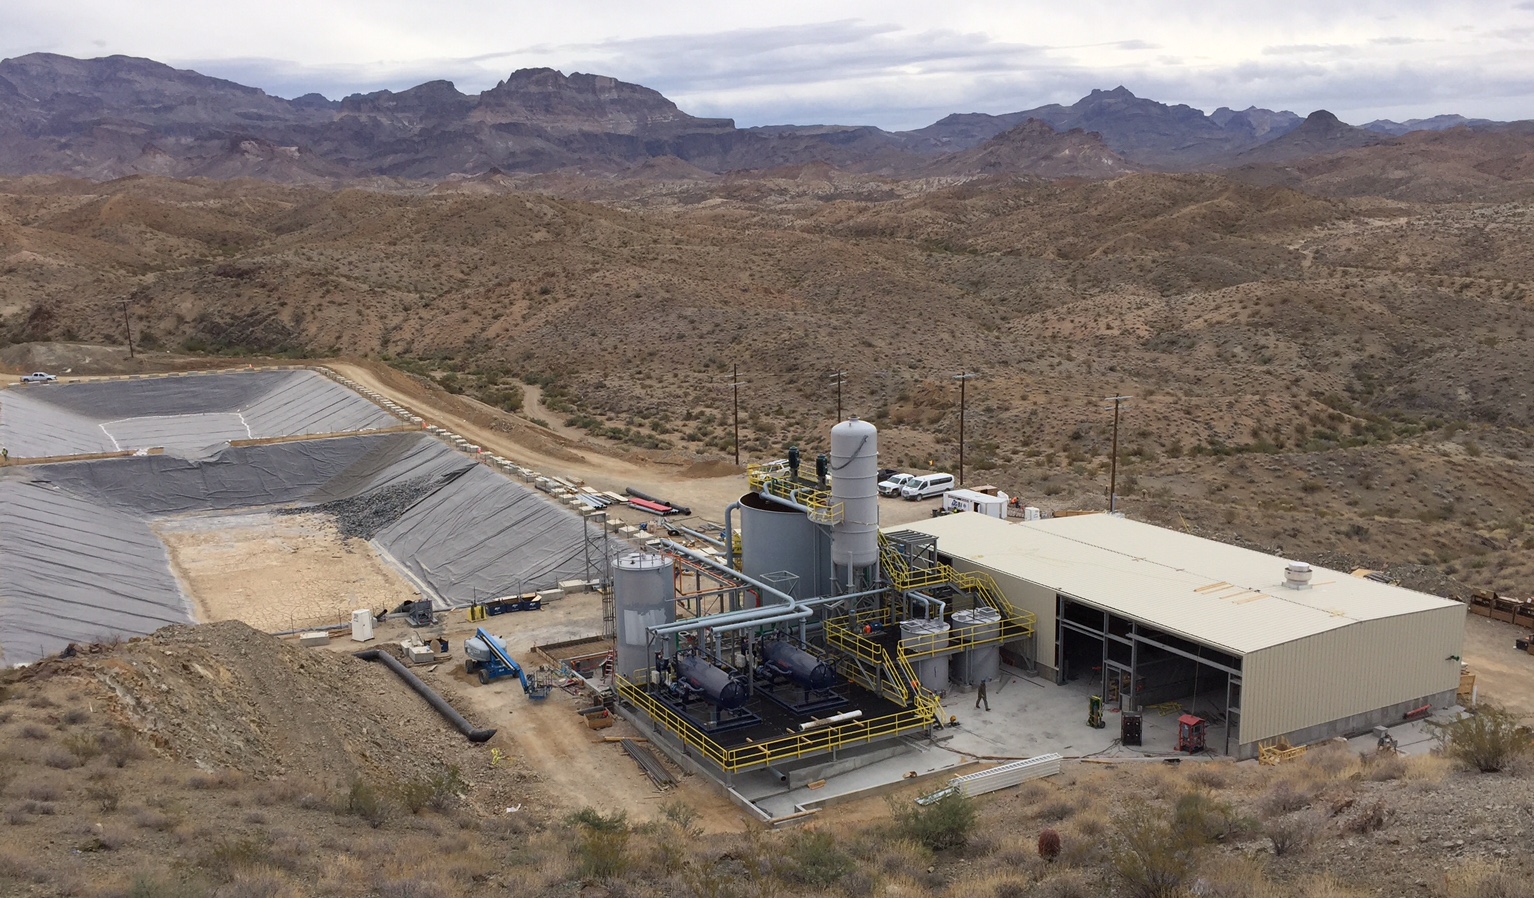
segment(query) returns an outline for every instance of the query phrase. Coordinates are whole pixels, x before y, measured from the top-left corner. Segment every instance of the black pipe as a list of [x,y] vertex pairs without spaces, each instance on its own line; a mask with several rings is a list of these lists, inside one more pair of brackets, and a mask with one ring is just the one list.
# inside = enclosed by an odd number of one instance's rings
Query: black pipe
[[484,743],[496,734],[496,729],[476,729],[431,687],[426,684],[392,655],[379,649],[372,649],[354,653],[354,657],[366,661],[381,661],[398,675],[462,733],[470,741],[476,743]]

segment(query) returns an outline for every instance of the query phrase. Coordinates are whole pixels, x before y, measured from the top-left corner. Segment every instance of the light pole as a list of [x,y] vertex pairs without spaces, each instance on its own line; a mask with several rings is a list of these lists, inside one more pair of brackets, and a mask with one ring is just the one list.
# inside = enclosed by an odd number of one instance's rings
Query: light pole
[[842,388],[846,374],[845,370],[838,370],[830,375],[830,379],[836,387],[837,405],[836,422],[840,423],[842,419]]
[[958,485],[962,486],[964,482],[965,423],[965,408],[966,386],[967,380],[977,376],[975,373],[962,372],[952,377],[960,382],[961,392],[959,432],[959,458]]
[[1134,397],[1120,395],[1106,398],[1105,401],[1111,401],[1113,405],[1114,417],[1110,469],[1110,504],[1109,513],[1116,512],[1116,472],[1118,456],[1118,435],[1121,403],[1129,400]]

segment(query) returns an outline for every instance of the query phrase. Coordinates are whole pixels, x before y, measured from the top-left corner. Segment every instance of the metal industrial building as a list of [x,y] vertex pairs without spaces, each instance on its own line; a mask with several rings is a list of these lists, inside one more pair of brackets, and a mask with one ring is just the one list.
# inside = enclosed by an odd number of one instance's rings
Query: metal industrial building
[[902,528],[937,537],[940,557],[958,569],[988,573],[1013,606],[1037,616],[1035,645],[1019,647],[1048,677],[1104,697],[1116,709],[1176,703],[1210,719],[1210,747],[1238,757],[1254,757],[1260,744],[1283,737],[1296,744],[1360,732],[1455,703],[1466,607],[1461,603],[1333,571],[1289,563],[1273,556],[1102,513],[1012,524],[970,512],[934,518]]

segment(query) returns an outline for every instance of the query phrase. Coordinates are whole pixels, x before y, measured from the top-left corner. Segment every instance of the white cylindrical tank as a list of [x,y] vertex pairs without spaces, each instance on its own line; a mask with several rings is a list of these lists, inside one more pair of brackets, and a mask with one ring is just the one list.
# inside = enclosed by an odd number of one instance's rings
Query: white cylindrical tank
[[[994,642],[989,644],[973,646],[958,655],[951,674],[954,681],[967,685],[974,685],[982,681],[995,679],[999,674],[1000,665],[999,644]],[[952,615],[953,628],[952,635],[956,640],[975,641],[995,638],[999,632],[1001,614],[996,609],[986,606],[958,611]]]
[[639,671],[647,672],[653,665],[646,628],[670,623],[675,620],[675,585],[672,559],[666,555],[634,552],[620,556],[614,570],[613,586],[616,623],[616,672],[633,679]]
[[830,456],[832,501],[843,505],[842,520],[832,526],[832,562],[839,568],[867,568],[878,562],[878,524],[879,520],[878,489],[877,427],[854,416],[832,427]]
[[[911,652],[921,652],[948,647],[950,625],[943,621],[914,619],[900,622],[902,644],[909,645]],[[922,686],[933,692],[941,693],[946,691],[949,678],[949,655],[941,655],[933,657],[924,657],[912,661],[914,670]]]

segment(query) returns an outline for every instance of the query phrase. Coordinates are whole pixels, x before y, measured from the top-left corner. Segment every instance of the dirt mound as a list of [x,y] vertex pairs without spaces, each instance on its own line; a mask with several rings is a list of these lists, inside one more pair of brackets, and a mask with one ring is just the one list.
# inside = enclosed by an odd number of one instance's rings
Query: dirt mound
[[[488,764],[489,749],[472,746],[382,665],[361,661],[343,652],[301,648],[233,620],[209,625],[167,627],[150,636],[103,651],[47,660],[33,669],[33,676],[67,676],[81,681],[82,691],[94,692],[126,724],[163,753],[209,770],[233,769],[258,778],[283,778],[332,790],[361,775],[392,781],[456,766],[470,785]],[[473,795],[479,802],[516,804],[524,798],[532,776],[508,770]]]

